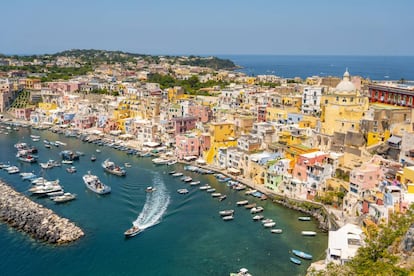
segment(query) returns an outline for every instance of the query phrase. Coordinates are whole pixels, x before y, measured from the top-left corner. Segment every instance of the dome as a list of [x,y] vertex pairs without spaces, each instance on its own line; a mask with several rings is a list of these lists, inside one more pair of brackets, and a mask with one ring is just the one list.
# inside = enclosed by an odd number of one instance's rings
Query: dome
[[346,70],[343,76],[343,78],[341,82],[336,86],[335,91],[340,92],[354,92],[356,89],[355,85],[350,81],[350,75],[348,71],[349,70]]

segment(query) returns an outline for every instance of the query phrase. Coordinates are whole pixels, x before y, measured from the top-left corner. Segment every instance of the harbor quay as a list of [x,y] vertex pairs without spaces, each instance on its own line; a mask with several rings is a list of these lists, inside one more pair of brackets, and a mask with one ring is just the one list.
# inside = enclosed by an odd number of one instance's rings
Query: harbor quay
[[46,208],[41,205],[34,202],[25,196],[19,193],[13,189],[3,181],[0,181],[0,219],[15,229],[22,231],[37,240],[52,244],[65,244],[75,241],[84,236],[84,232],[72,222],[65,218],[60,217],[51,210]]

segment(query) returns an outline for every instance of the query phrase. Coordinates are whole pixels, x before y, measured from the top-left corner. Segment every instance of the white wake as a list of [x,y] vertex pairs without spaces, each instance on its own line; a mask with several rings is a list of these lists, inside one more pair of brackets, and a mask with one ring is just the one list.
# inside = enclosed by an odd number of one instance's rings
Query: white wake
[[133,223],[141,229],[145,229],[157,224],[161,221],[163,214],[165,213],[170,202],[170,197],[167,190],[165,185],[159,175],[156,175],[152,181],[152,186],[156,189],[154,192],[148,193],[147,192],[146,201],[141,212],[137,218]]

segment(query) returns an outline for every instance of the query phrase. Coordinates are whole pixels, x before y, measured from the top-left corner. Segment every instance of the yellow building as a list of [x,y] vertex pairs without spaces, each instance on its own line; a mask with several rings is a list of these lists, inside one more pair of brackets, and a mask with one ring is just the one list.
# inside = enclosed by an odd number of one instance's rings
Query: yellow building
[[297,108],[293,107],[282,107],[278,108],[274,107],[266,107],[266,121],[275,121],[273,122],[282,121],[286,121],[289,113],[297,113]]
[[406,166],[408,167],[404,167],[403,170],[402,175],[400,175],[400,182],[406,185],[407,185],[407,192],[411,194],[414,194],[414,166]]
[[365,113],[368,109],[369,102],[368,97],[360,95],[359,91],[356,90],[355,85],[351,82],[349,73],[346,71],[343,76],[343,80],[337,85],[333,93],[322,97],[322,108],[321,123],[322,121],[321,133],[329,135],[333,135],[336,132],[345,133],[349,130],[360,131],[360,122]]
[[292,173],[293,168],[294,168],[298,157],[302,154],[314,152],[318,151],[319,149],[314,148],[310,148],[300,144],[295,144],[297,145],[288,145],[284,148],[284,152],[285,158],[289,159],[290,161],[289,168],[290,166],[289,173]]
[[49,115],[51,110],[56,110],[58,107],[56,103],[52,103],[40,102],[38,105],[39,109],[43,110],[44,112],[45,110],[46,115]]
[[235,127],[234,123],[228,122],[216,122],[210,124],[209,133],[211,138],[210,143],[210,148],[205,154],[205,158],[207,163],[212,163],[217,152],[220,147],[232,147],[237,146],[237,141],[235,137]]

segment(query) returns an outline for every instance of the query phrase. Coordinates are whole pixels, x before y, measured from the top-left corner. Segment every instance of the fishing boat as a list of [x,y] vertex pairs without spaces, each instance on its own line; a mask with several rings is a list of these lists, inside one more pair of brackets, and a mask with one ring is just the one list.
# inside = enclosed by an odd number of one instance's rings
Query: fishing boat
[[295,264],[298,265],[302,264],[301,263],[301,260],[298,259],[293,257],[290,257],[290,261]]
[[126,172],[123,168],[118,166],[113,162],[108,159],[106,159],[102,164],[103,169],[107,172],[118,176],[125,176],[126,174]]
[[111,187],[102,183],[96,175],[92,175],[89,171],[88,174],[84,175],[83,178],[85,184],[87,188],[94,192],[98,194],[106,194],[111,192]]
[[137,226],[133,225],[133,226],[124,232],[125,237],[127,238],[132,237],[136,235],[140,232],[143,231]]
[[314,231],[301,231],[301,234],[304,236],[316,236],[316,232]]
[[296,250],[292,250],[292,253],[297,256],[303,259],[310,260],[312,259],[312,255],[309,254],[302,251]]
[[299,219],[297,220],[304,221],[310,221],[311,219],[311,217],[307,216],[302,216],[297,218]]

